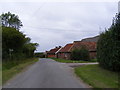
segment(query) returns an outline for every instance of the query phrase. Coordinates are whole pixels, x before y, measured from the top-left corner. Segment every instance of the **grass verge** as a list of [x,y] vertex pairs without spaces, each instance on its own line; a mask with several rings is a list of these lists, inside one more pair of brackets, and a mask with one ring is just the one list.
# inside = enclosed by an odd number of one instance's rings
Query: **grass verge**
[[7,81],[15,75],[22,71],[24,68],[38,61],[38,58],[29,58],[31,59],[27,59],[15,66],[11,68],[5,68],[6,64],[5,63],[5,67],[3,63],[2,77],[2,84],[6,83],[6,81]]
[[59,62],[66,63],[88,63],[97,62],[95,60],[87,61],[77,60],[79,61],[75,60],[68,60],[57,58],[50,58],[52,59]]
[[84,65],[86,66],[76,67],[75,69],[75,73],[86,83],[90,85],[94,88],[118,88],[118,82],[119,84],[118,79],[118,73],[116,72],[112,72],[99,67],[99,65]]

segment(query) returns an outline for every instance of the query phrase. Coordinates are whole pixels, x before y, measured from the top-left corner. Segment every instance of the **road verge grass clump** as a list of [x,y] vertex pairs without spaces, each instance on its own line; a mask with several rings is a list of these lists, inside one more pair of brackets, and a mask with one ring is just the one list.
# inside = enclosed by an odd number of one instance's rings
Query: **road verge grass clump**
[[95,60],[86,61],[82,60],[68,60],[57,58],[50,58],[58,62],[65,63],[87,63],[98,62]]
[[86,66],[77,67],[75,68],[75,72],[77,75],[78,76],[86,83],[90,85],[94,88],[118,88],[119,82],[118,77],[119,77],[117,72],[115,72],[109,71],[100,67],[98,66],[100,65],[84,65]]
[[[38,61],[38,58],[31,58],[29,59],[21,60],[21,62],[14,62],[18,64],[14,65],[13,66],[13,62],[11,63],[9,62],[7,63],[3,62],[5,63],[1,66],[3,67],[2,72],[2,82],[3,84],[15,75],[20,72],[28,66]],[[9,67],[7,67],[8,64]],[[12,65],[9,65],[10,64]]]

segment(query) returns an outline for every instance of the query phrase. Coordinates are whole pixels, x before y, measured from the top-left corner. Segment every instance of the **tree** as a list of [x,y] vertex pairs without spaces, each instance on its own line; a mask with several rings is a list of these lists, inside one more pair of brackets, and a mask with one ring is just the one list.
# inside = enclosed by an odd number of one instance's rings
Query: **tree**
[[20,21],[18,16],[14,14],[12,14],[9,12],[1,15],[2,17],[2,26],[3,24],[2,29],[2,47],[3,45],[2,50],[2,55],[3,59],[17,59],[17,60],[22,58],[29,57],[33,57],[34,53],[34,52],[36,49],[38,45],[37,43],[31,43],[30,41],[31,39],[24,34],[18,30],[22,26],[22,22]]
[[34,53],[34,51],[37,49],[35,48],[39,45],[36,43],[27,43],[29,44],[25,44],[23,50],[23,51],[26,55],[28,57],[33,57]]
[[9,58],[9,55],[12,49],[12,52],[14,55],[15,58],[17,54],[17,58],[18,56],[23,57],[21,56],[20,55],[20,54],[27,57],[33,57],[34,53],[34,52],[36,49],[38,45],[37,43],[30,43],[30,38],[25,36],[22,32],[19,31],[14,28],[8,27],[3,27],[2,30],[2,46],[3,50],[2,51],[3,55],[3,59],[5,58]]
[[36,54],[35,52],[35,57],[44,58],[45,58],[45,54],[41,52],[37,52]]
[[13,28],[9,27],[2,27],[2,42],[3,54],[3,58],[5,53],[8,55],[10,50],[14,50],[12,51],[15,52],[15,53],[21,51],[24,44],[25,44],[26,40],[25,39],[25,35],[17,30]]
[[89,52],[84,46],[78,49],[74,49],[71,54],[71,59],[74,60],[89,60]]
[[97,55],[98,61],[101,67],[102,67],[109,70],[116,71],[120,71],[120,54],[119,56],[120,52],[120,13],[116,15],[113,21],[113,23],[109,29],[104,32],[103,31],[100,35],[100,37],[97,44]]
[[2,19],[2,26],[6,27],[10,27],[14,28],[18,30],[23,26],[22,23],[17,15],[13,14],[12,15],[9,11],[8,13],[4,13],[1,15]]

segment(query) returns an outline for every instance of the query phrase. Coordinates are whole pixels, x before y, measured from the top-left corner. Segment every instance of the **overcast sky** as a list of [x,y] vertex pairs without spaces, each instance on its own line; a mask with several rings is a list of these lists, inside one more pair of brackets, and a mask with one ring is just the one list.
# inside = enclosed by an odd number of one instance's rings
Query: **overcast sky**
[[55,47],[56,46],[63,46],[68,43],[72,43],[74,41],[80,40],[84,38],[92,37],[98,35],[99,35],[100,32],[104,31],[104,29],[110,27],[111,23],[112,23],[112,19],[118,11],[118,3],[116,2],[34,2],[16,2],[13,0],[11,1],[13,2],[1,2],[0,5],[0,14],[4,12],[6,12],[10,11],[10,12],[15,14],[18,15],[24,26],[21,29],[21,31],[25,33],[26,35],[32,39],[32,42],[36,42],[39,43],[39,47],[38,47],[37,51],[41,51],[40,52],[48,50]]

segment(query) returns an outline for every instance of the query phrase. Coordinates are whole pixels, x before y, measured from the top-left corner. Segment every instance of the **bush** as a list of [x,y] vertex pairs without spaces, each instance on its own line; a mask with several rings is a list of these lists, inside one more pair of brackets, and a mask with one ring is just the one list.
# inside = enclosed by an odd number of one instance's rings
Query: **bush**
[[35,53],[35,55],[33,56],[41,58],[45,58],[45,54],[43,53]]
[[120,52],[120,19],[119,15],[120,17],[120,13],[116,18],[116,19],[113,23],[113,24],[109,29],[104,32],[100,34],[100,37],[97,44],[97,58],[100,65],[100,66],[109,70],[116,71],[120,71],[120,54],[119,56]]
[[[2,58],[5,59],[9,59],[14,58],[10,56],[13,56],[17,53],[21,53],[22,52],[22,48],[26,42],[25,39],[25,35],[14,28],[8,27],[2,27]],[[12,55],[10,55],[10,52],[11,52]],[[20,56],[21,57],[20,55],[16,56],[16,57]],[[9,50],[13,50],[11,51]]]
[[16,59],[26,58],[30,58],[34,56],[34,52],[36,49],[38,45],[37,43],[32,43],[30,42],[30,38],[25,35],[21,32],[15,29],[16,28],[6,27],[2,27],[2,59],[6,60],[9,59],[13,60],[13,59],[17,60]]
[[83,47],[79,49],[74,49],[71,54],[71,59],[74,60],[89,60],[89,51],[84,47]]

